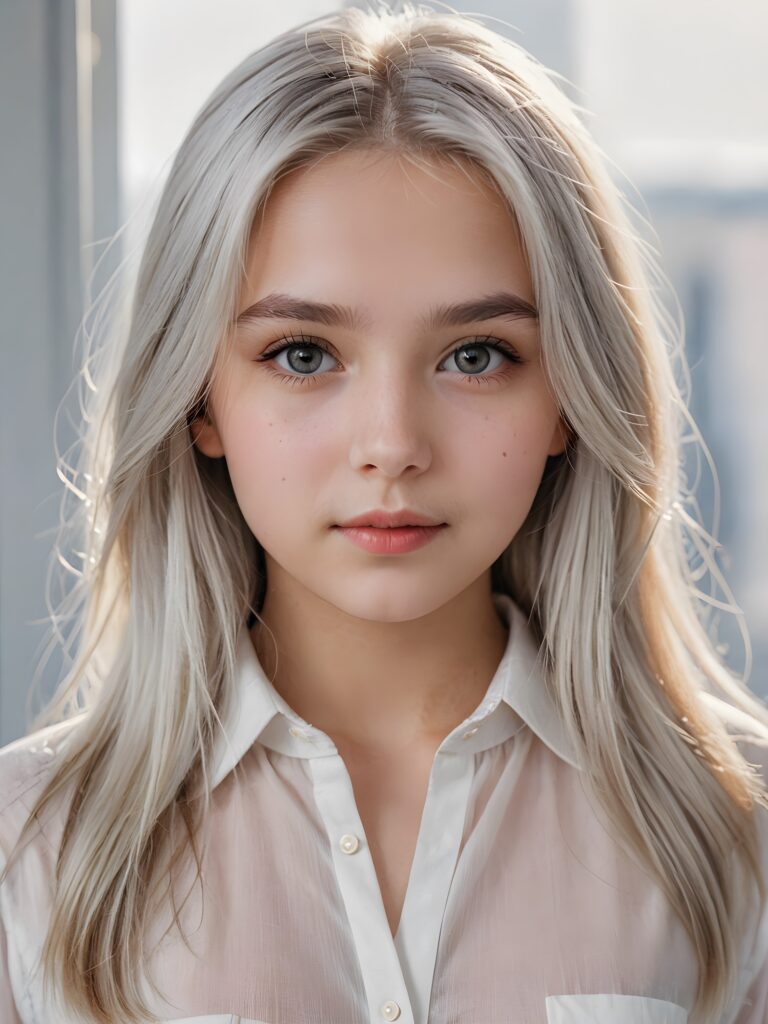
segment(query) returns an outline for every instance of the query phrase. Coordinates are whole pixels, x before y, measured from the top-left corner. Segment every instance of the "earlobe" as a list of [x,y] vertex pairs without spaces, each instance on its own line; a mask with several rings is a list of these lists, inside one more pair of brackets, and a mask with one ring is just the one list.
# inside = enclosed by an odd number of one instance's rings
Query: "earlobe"
[[225,454],[223,445],[216,427],[206,414],[195,418],[190,425],[190,432],[194,444],[203,454],[211,458],[221,457]]
[[562,454],[565,450],[567,445],[574,436],[573,432],[560,417],[554,431],[548,455],[553,456]]

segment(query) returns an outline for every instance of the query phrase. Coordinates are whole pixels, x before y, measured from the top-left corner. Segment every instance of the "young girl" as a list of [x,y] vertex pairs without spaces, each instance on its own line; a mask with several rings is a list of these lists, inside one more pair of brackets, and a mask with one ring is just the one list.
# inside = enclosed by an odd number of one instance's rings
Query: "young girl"
[[3,856],[0,1016],[4,1024],[164,1021],[288,1024],[763,1024],[768,1018],[766,708],[721,664],[703,623],[686,549],[689,536],[716,573],[679,473],[680,427],[690,418],[674,377],[675,335],[654,291],[660,276],[573,105],[526,52],[467,16],[409,6],[399,11],[345,9],[281,35],[242,62],[215,90],[182,142],[154,216],[128,312],[90,366],[84,454],[71,488],[81,506],[78,580],[65,611],[83,629],[78,657],[31,733],[0,751],[0,846]]

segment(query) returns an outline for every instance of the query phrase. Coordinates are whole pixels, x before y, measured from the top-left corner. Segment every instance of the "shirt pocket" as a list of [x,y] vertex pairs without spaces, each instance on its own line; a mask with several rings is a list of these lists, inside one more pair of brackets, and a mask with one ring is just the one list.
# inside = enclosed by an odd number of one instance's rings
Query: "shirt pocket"
[[581,994],[577,995],[554,995],[545,998],[547,1024],[687,1024],[688,1014],[686,1009],[672,1002],[644,996],[613,994]]
[[163,1020],[162,1024],[269,1024],[269,1022],[265,1021],[242,1017],[236,1014],[226,1014],[221,1014],[205,1015],[181,1018],[168,1018]]

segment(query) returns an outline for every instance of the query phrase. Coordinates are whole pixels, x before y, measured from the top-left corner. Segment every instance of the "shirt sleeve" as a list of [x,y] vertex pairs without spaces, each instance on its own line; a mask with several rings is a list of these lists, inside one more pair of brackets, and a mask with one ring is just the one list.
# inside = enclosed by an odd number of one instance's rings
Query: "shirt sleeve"
[[[752,962],[757,969],[732,1024],[766,1024],[768,1020],[768,907],[766,907],[756,933]],[[763,783],[768,787],[768,742],[763,741],[758,744],[753,742],[746,747],[746,757],[750,763],[760,765]],[[768,812],[761,806],[758,810],[758,833],[760,838],[761,856],[765,880],[768,885]]]
[[[0,1020],[5,1024],[23,1024],[18,1012],[14,999],[11,986],[8,962],[7,938],[5,925],[0,914]],[[0,858],[0,865],[2,865],[2,858]]]
[[735,1019],[733,1024],[764,1024],[768,1019],[768,960],[766,960],[758,972],[746,994],[742,1005]]

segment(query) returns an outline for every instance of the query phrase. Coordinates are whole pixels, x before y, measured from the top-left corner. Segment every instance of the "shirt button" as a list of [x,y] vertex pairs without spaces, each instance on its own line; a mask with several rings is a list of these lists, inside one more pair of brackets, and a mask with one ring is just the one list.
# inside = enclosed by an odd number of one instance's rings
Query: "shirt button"
[[304,739],[307,738],[308,734],[300,728],[296,726],[291,726],[289,729],[290,734],[296,737]]
[[[358,838],[352,834],[346,834],[341,837],[339,844],[342,851],[348,854],[354,854],[358,849],[360,844]],[[396,1018],[387,1018],[391,1020]]]
[[384,1019],[388,1021],[392,1021],[397,1020],[400,1016],[401,1010],[398,1004],[393,1001],[388,1001],[381,1007],[381,1012]]
[[477,726],[470,729],[463,734],[462,739],[466,739],[469,738],[479,731]]

